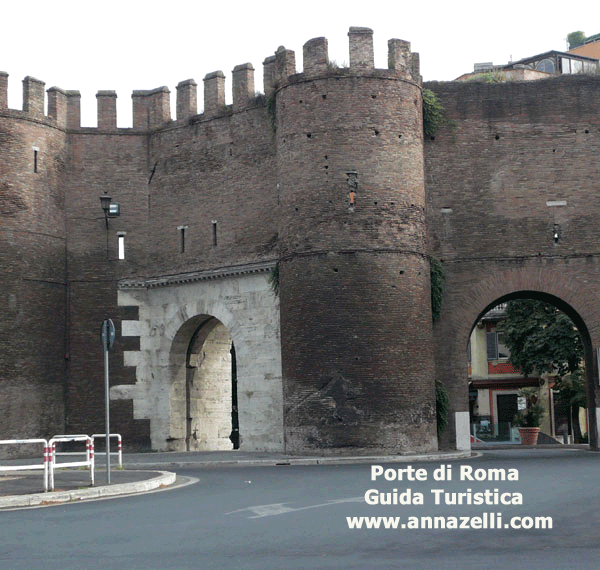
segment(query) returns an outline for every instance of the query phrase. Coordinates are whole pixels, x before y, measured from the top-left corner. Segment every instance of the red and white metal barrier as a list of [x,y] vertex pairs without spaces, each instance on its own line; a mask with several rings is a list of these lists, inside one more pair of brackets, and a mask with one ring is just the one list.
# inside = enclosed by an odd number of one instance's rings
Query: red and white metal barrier
[[[51,439],[49,443],[51,458],[49,469],[49,486],[50,490],[54,490],[54,470],[71,467],[88,467],[90,472],[90,485],[94,487],[94,445],[93,440],[90,436],[84,435],[59,435]],[[85,452],[85,461],[75,461],[56,463],[56,455],[71,455],[77,452],[56,452],[56,444],[68,442],[85,442],[86,447]]]
[[44,444],[43,462],[42,464],[20,465],[14,465],[8,466],[4,465],[0,465],[0,472],[5,471],[13,471],[36,470],[40,469],[43,470],[44,487],[44,491],[48,491],[48,481],[49,465],[51,461],[51,457],[50,447],[48,441],[44,439],[16,439],[12,440],[0,440],[0,445],[40,444]]
[[[43,459],[41,464],[37,463],[25,465],[0,465],[0,472],[11,471],[43,470],[43,479],[44,491],[54,490],[54,470],[72,467],[88,467],[90,472],[90,484],[94,487],[94,469],[95,465],[94,450],[94,439],[98,437],[106,438],[106,434],[95,434],[91,437],[84,434],[55,436],[49,441],[42,439],[24,439],[0,440],[0,445],[43,444]],[[56,445],[66,442],[85,442],[85,450],[77,451],[57,451]],[[110,453],[118,456],[119,467],[122,467],[122,438],[120,434],[109,434],[109,438],[117,438],[117,451]],[[85,455],[85,460],[79,461],[57,462],[57,456],[72,456],[75,455]]]
[[[111,450],[110,455],[118,455],[118,462],[119,468],[122,468],[122,438],[120,434],[111,433],[108,438],[117,438],[117,451],[113,452]],[[106,434],[95,434],[91,436],[95,445],[95,438],[102,438],[106,441]]]
[[[81,455],[85,455],[88,451],[83,449],[79,451],[55,451],[54,454],[56,456],[66,456]],[[55,435],[53,439],[60,439],[77,437],[78,438],[84,438],[88,437],[87,434],[62,434],[60,435]]]

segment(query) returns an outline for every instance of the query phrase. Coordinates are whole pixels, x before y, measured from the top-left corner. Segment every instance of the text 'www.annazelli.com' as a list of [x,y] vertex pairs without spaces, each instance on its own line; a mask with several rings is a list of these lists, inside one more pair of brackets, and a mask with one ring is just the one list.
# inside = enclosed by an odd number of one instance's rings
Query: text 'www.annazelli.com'
[[399,517],[346,517],[349,529],[393,529],[402,530],[431,529],[468,529],[472,530],[489,529],[553,529],[553,517],[541,516],[534,517],[526,516],[515,516],[504,522],[501,513],[484,513],[480,516],[410,516],[403,519]]

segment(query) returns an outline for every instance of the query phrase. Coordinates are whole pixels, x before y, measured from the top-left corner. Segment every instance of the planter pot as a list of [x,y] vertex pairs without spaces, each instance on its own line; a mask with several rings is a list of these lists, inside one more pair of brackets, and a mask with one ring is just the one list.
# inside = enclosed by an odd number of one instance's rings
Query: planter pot
[[540,430],[540,427],[520,427],[518,428],[521,438],[521,445],[537,445],[538,438]]

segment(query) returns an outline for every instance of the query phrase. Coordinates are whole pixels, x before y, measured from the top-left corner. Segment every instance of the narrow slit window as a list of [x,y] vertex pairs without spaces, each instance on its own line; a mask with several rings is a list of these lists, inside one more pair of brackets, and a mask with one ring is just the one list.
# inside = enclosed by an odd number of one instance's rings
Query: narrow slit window
[[125,234],[123,233],[119,233],[121,234],[117,234],[118,257],[119,260],[124,260],[125,258]]
[[180,226],[178,227],[179,233],[179,247],[180,253],[185,253],[186,247],[186,234],[187,226]]
[[212,240],[213,246],[217,246],[217,222],[218,221],[214,220],[212,222]]
[[33,172],[36,173],[38,172],[38,161],[39,149],[35,147],[33,147]]

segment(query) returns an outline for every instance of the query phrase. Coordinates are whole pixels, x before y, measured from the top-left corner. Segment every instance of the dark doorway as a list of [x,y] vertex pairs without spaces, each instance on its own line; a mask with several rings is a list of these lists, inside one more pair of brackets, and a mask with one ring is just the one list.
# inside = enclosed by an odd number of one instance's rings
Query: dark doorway
[[518,396],[517,394],[498,394],[497,397],[498,419],[498,440],[511,440],[511,435],[510,430],[514,417],[518,410],[517,400]]
[[235,348],[234,344],[232,342],[230,351],[231,357],[231,372],[232,394],[232,407],[231,416],[232,430],[230,435],[230,439],[234,449],[239,449],[240,444],[239,427],[238,407],[237,388],[237,370]]

